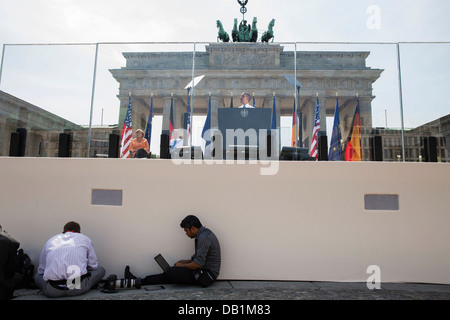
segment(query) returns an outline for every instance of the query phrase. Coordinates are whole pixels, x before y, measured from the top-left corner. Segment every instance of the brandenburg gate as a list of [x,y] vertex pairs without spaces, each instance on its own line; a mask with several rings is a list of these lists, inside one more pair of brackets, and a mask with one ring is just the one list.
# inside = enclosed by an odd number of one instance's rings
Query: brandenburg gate
[[[274,94],[276,107],[277,127],[280,128],[280,116],[292,116],[296,88],[284,76],[296,74],[298,80],[302,85],[298,99],[298,110],[302,115],[302,146],[308,148],[311,141],[317,97],[320,105],[321,131],[326,131],[326,116],[333,117],[338,94],[342,136],[345,142],[351,128],[351,123],[356,106],[357,95],[359,97],[363,140],[363,158],[368,159],[369,146],[364,146],[364,136],[372,131],[372,112],[371,103],[374,98],[372,86],[384,70],[371,68],[366,65],[366,60],[370,53],[365,51],[352,52],[344,51],[285,51],[283,44],[273,43],[239,42],[208,43],[203,51],[195,51],[195,76],[206,75],[195,88],[193,115],[207,115],[209,94],[211,92],[211,128],[217,127],[218,108],[229,108],[232,95],[234,107],[240,107],[239,98],[241,93],[245,91],[255,96],[255,108],[272,108]],[[163,115],[163,130],[168,128],[171,100],[173,104],[174,128],[183,128],[183,114],[187,112],[187,91],[185,87],[192,79],[193,52],[123,52],[127,66],[109,71],[120,84],[118,97],[120,101],[119,125],[123,123],[128,105],[129,93],[132,95],[133,107],[132,121],[134,128],[145,128],[150,110],[150,100],[152,93],[154,101],[153,115]]]

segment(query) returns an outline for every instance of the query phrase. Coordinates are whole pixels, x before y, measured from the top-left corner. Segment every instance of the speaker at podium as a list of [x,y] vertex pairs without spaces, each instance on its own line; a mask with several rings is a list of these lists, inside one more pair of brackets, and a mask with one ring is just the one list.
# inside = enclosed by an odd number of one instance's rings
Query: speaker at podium
[[[244,159],[249,160],[258,159],[260,154],[267,153],[267,137],[270,132],[272,109],[268,108],[218,108],[218,129],[222,137],[223,158],[231,159]],[[265,136],[264,142],[260,141],[261,133]],[[272,150],[269,151],[272,155]]]

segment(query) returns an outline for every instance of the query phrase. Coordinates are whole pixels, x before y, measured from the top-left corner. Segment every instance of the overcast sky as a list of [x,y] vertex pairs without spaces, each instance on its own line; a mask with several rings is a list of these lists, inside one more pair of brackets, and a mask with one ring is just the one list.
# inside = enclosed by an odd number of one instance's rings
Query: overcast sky
[[[240,7],[236,0],[119,0],[0,0],[0,45],[11,44],[123,42],[215,42],[217,35],[216,20],[221,20],[226,30],[231,31],[234,17],[241,20]],[[248,0],[246,19],[258,18],[258,29],[265,30],[272,17],[276,19],[275,30],[275,42],[378,42],[449,41],[450,19],[450,1],[446,0],[274,0]],[[94,46],[84,48],[79,61],[69,61],[73,57],[60,48],[6,47],[1,89],[70,119],[73,113],[68,96],[77,95],[74,86],[86,94],[78,105],[83,104],[83,114],[89,114]],[[448,88],[450,77],[450,44],[432,45],[402,45],[403,89],[406,127],[414,127],[450,113],[450,94]],[[383,126],[388,113],[388,126],[400,127],[400,117],[397,80],[397,64],[395,46],[350,46],[344,47],[299,45],[299,50],[319,49],[360,50],[372,51],[367,63],[371,67],[385,70],[374,87],[373,117],[374,126]],[[117,46],[100,52],[94,124],[100,124],[100,109],[107,109],[104,121],[113,123],[117,116],[115,112],[119,104],[117,99],[118,85],[106,69],[122,67],[125,61],[120,53],[129,47]],[[49,83],[63,72],[67,74],[80,74],[83,84],[71,83],[71,79],[60,80],[57,84]],[[39,88],[40,94],[33,93],[37,83],[52,89]],[[66,105],[66,113],[56,111],[62,104]],[[72,121],[87,123],[86,117]],[[64,88],[64,82],[68,82],[73,89]]]
[[[94,0],[0,0],[0,43],[92,42],[124,41],[210,41],[215,39],[216,33],[215,22],[218,18],[223,22],[225,29],[232,29],[233,18],[240,18],[239,5],[236,0]],[[450,1],[444,0],[313,0],[249,0],[247,17],[257,16],[261,27],[268,24],[272,17],[276,19],[276,31],[277,41],[438,41],[448,40]],[[366,24],[370,16],[368,8],[379,7],[381,28],[369,29]]]

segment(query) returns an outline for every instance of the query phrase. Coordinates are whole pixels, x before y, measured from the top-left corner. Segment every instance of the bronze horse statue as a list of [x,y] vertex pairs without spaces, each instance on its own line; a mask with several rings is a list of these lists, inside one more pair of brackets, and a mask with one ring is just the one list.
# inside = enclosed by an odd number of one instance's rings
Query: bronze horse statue
[[236,42],[238,39],[238,28],[237,26],[238,22],[237,24],[238,19],[236,17],[234,20],[234,25],[232,31],[232,38],[233,42]]
[[272,19],[268,26],[268,30],[262,34],[261,41],[264,42],[268,42],[271,38],[273,43],[274,39],[273,28],[275,23],[275,19]]
[[257,23],[257,18],[255,17],[254,16],[251,31],[250,43],[251,42],[257,42],[258,36],[258,30],[256,25]]
[[217,40],[219,43],[219,40],[222,40],[224,42],[229,42],[230,38],[228,34],[224,29],[222,24],[220,20],[217,20],[217,28],[219,28]]

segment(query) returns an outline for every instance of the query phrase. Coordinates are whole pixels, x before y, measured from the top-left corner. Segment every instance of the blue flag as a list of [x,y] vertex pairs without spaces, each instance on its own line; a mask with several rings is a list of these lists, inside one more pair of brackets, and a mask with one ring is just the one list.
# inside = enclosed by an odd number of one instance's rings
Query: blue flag
[[334,117],[334,121],[332,134],[328,158],[329,161],[340,161],[341,159],[341,141],[342,139],[340,127],[339,113],[338,106],[338,98],[336,98],[336,104]]
[[145,133],[144,138],[147,139],[149,145],[149,149],[150,149],[151,139],[152,127],[153,109],[153,97],[152,95],[151,100],[150,113],[148,119]]
[[271,130],[275,130],[277,128],[276,125],[276,110],[275,95],[273,98],[273,104],[272,117],[271,126]]
[[209,97],[208,111],[204,126],[202,132],[202,139],[206,141],[204,153],[205,154],[205,158],[210,158],[211,156],[211,137],[210,133],[211,125],[211,94]]
[[187,141],[188,145],[190,145],[191,124],[191,115],[190,98],[190,88],[188,88],[187,105]]

